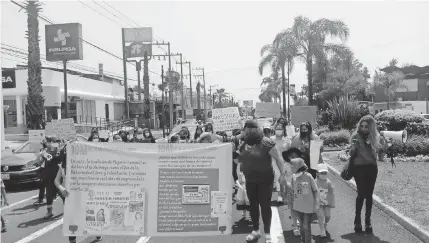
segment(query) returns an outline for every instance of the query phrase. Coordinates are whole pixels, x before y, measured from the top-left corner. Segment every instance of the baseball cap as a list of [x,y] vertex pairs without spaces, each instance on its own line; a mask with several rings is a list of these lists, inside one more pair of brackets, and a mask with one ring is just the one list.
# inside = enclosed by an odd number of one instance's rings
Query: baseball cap
[[326,164],[318,164],[317,169],[318,172],[328,172],[328,168]]

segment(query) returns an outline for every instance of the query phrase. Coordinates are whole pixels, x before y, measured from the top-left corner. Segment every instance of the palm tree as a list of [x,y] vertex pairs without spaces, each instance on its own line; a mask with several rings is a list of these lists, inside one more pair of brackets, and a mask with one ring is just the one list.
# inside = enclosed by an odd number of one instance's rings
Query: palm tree
[[281,102],[280,95],[282,91],[281,81],[282,80],[278,79],[278,75],[277,73],[273,73],[270,77],[266,77],[262,79],[261,85],[262,89],[261,90],[261,94],[267,92],[270,94],[270,101],[263,101],[266,102],[272,102],[272,100],[274,100],[274,104],[275,102],[276,104],[278,99],[279,103]]
[[326,43],[327,37],[334,38],[338,38],[344,41],[349,37],[349,30],[347,26],[343,21],[337,20],[331,20],[323,18],[313,22],[308,18],[301,16],[299,16],[294,19],[294,23],[292,28],[279,34],[285,36],[292,32],[297,43],[296,44],[298,48],[297,56],[306,63],[308,83],[308,93],[309,105],[313,105],[313,94],[312,81],[313,69],[313,59],[316,58],[325,56],[327,52],[335,53],[340,55],[344,53],[349,53],[349,49],[345,45],[339,44]]
[[[298,49],[297,42],[293,34],[289,29],[278,34],[275,38],[272,44],[268,44],[262,47],[261,52],[262,58],[259,65],[259,72],[262,76],[265,65],[271,64],[271,68],[274,73],[281,71],[282,76],[283,112],[283,116],[286,117],[286,83],[285,70],[287,64],[288,84],[288,90],[289,88],[289,75],[293,68],[294,59],[297,54]],[[288,120],[290,120],[290,114],[288,111]]]
[[27,13],[27,25],[28,29],[27,33],[28,45],[28,78],[27,82],[28,86],[28,94],[26,110],[28,129],[44,129],[44,116],[45,118],[44,103],[45,100],[42,94],[43,90],[42,84],[41,71],[40,51],[39,44],[39,24],[38,17],[41,10],[41,3],[34,0],[28,0],[25,4],[25,9]]
[[223,108],[223,102],[227,97],[227,93],[226,93],[224,88],[220,88],[222,89],[216,89],[216,91],[215,96],[218,101],[217,100],[218,108]]

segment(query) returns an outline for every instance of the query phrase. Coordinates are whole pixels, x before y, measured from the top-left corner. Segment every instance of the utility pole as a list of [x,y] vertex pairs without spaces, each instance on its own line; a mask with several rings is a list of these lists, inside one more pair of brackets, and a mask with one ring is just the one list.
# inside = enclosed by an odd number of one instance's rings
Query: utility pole
[[214,108],[215,104],[214,97],[214,93],[212,97],[212,88],[219,86],[217,84],[215,85],[210,85],[209,88],[210,95],[212,102],[211,106],[212,104],[212,110]]
[[127,72],[127,66],[126,68],[127,62],[126,52],[125,37],[125,30],[126,29],[122,28],[122,38],[123,64],[124,74],[124,78],[125,102],[126,118],[129,119],[129,108],[128,95],[128,91]]
[[184,64],[186,65],[187,63],[189,70],[189,79],[190,95],[190,100],[191,108],[193,108],[193,101],[192,97],[193,99],[192,92],[192,77],[191,62],[188,61],[182,62],[182,60],[178,63],[176,64],[182,64],[180,65]]
[[201,77],[203,78],[204,94],[204,120],[207,121],[207,108],[206,104],[207,96],[206,92],[205,75],[204,68],[196,68],[193,70],[200,70],[202,71],[202,75],[194,75],[197,77]]
[[162,121],[159,122],[162,122],[163,138],[165,138],[165,121],[166,121],[165,117],[165,113],[164,98],[164,89],[165,91],[164,82],[164,69],[162,64],[161,67],[161,81],[162,81],[161,85],[163,89],[161,92],[162,92]]
[[180,64],[181,80],[181,101],[182,115],[182,119],[185,119],[185,115],[184,112],[185,114],[184,102],[185,104],[184,99],[184,93],[183,88],[184,90],[183,73],[183,64],[182,55],[180,52],[179,56],[180,54],[180,62],[176,62],[176,64]]

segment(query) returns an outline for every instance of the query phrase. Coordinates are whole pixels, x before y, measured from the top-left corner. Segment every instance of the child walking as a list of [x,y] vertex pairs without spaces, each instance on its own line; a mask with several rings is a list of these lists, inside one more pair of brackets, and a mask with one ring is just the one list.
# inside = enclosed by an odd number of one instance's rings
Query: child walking
[[[2,179],[0,179],[1,183],[1,201],[3,206],[7,206],[9,205],[5,188],[5,186]],[[1,216],[1,231],[2,233],[6,232],[7,228],[6,226],[6,222],[2,215]]]
[[291,169],[294,174],[291,185],[293,189],[294,193],[293,206],[293,210],[297,213],[301,226],[300,228],[301,242],[306,243],[311,243],[311,219],[313,214],[319,210],[320,201],[320,197],[318,189],[316,183],[311,174],[307,172],[307,166],[302,158],[296,158],[291,160]]
[[316,181],[316,184],[318,188],[320,196],[320,206],[318,212],[317,211],[318,220],[321,232],[321,237],[327,237],[328,232],[327,231],[327,225],[330,219],[331,215],[331,208],[335,208],[335,199],[334,188],[331,182],[327,177],[328,172],[328,168],[326,164],[318,164],[318,173]]
[[[61,166],[61,167],[58,171],[54,182],[56,187],[57,187],[60,192],[63,203],[65,203],[65,198],[68,197],[69,193],[65,187],[66,181],[66,160],[63,160]],[[71,243],[75,243],[77,242],[76,237],[77,236],[69,236],[69,242]],[[97,236],[95,240],[99,241],[103,238],[101,236]],[[66,147],[64,147],[64,154],[66,154]]]
[[239,163],[237,166],[237,173],[238,179],[236,182],[236,184],[238,188],[236,196],[236,204],[237,210],[242,211],[242,218],[247,218],[249,215],[248,211],[250,208],[250,204],[246,191],[246,183],[244,175],[242,171],[241,172],[241,167]]

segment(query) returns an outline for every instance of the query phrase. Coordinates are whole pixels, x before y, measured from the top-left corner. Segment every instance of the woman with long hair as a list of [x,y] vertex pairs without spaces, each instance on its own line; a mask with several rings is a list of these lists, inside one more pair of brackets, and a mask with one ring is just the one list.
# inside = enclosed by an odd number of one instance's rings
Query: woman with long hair
[[189,129],[187,127],[183,126],[179,132],[178,135],[180,140],[179,143],[189,143],[191,138]]
[[377,130],[376,122],[372,116],[367,115],[361,118],[357,125],[357,130],[351,135],[351,142],[350,159],[353,166],[353,174],[357,187],[357,193],[354,224],[354,230],[358,233],[362,232],[361,212],[362,210],[364,200],[366,201],[365,214],[365,233],[372,233],[373,231],[371,223],[371,213],[373,201],[373,193],[378,173],[377,158],[377,153],[380,146],[380,136]]
[[207,123],[205,126],[205,132],[214,133],[214,129],[212,124],[211,123]]
[[142,143],[155,143],[155,140],[152,134],[150,129],[148,128],[144,128],[143,131],[143,139]]
[[90,137],[88,139],[89,142],[99,142],[100,138],[99,140],[99,135],[98,131],[94,131],[94,129],[91,133]]
[[[310,173],[313,177],[315,179],[317,175],[317,170],[311,168],[310,163],[310,146],[311,140],[319,140],[319,137],[313,132],[312,125],[308,122],[303,122],[300,126],[299,130],[299,134],[296,135],[292,140],[291,147],[298,148],[302,151],[303,155],[304,161],[308,169],[307,173]],[[323,163],[322,156],[319,156],[319,163]]]
[[197,142],[202,133],[204,132],[202,126],[198,125],[196,128],[194,136],[194,142]]
[[247,241],[254,241],[261,236],[259,229],[259,223],[260,207],[262,219],[264,226],[265,238],[267,243],[272,243],[270,231],[272,213],[271,208],[271,199],[273,186],[274,176],[271,158],[274,158],[281,172],[280,183],[285,185],[286,181],[284,173],[284,162],[275,146],[275,142],[271,138],[264,137],[262,129],[258,125],[256,121],[250,120],[245,122],[244,131],[244,143],[240,145],[238,158],[240,163],[240,167],[246,179],[246,189],[250,204],[250,214],[253,226],[253,231],[246,238]]

